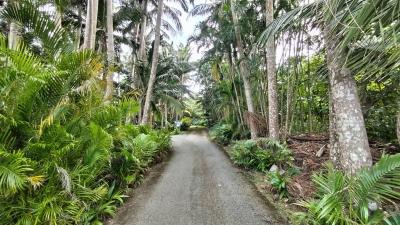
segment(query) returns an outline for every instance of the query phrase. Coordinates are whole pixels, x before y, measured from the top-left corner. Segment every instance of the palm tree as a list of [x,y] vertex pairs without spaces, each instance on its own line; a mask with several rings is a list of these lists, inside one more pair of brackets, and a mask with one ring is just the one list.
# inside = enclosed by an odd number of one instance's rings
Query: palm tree
[[61,0],[57,0],[53,3],[55,3],[55,20],[56,26],[59,30],[62,26],[63,9],[63,8],[66,3],[65,1]]
[[113,0],[107,0],[107,16],[106,14],[107,20],[107,68],[106,77],[107,75],[106,88],[104,98],[106,101],[110,101],[112,99],[113,95],[113,77],[114,55],[114,37],[113,30],[114,32],[113,25]]
[[[236,40],[236,44],[238,51],[240,55],[239,62],[240,69],[243,81],[247,107],[248,112],[251,114],[255,112],[254,107],[251,91],[251,86],[249,80],[249,74],[247,65],[245,57],[245,53],[241,36],[241,31],[239,25],[235,7],[235,2],[232,0],[230,1],[231,7],[231,13],[233,21],[235,33]],[[248,117],[251,135],[252,140],[253,139],[257,138],[257,131],[255,123],[252,118],[252,115]]]
[[[8,46],[10,49],[14,49],[16,48],[20,38],[19,35],[20,26],[12,19],[11,18],[9,27],[8,42]],[[17,4],[14,0],[10,0],[9,2],[10,6],[12,4]]]
[[86,49],[90,49],[94,50],[95,46],[97,28],[97,24],[98,6],[98,0],[88,0],[87,3],[86,21],[85,24],[84,44],[83,44],[82,48]]
[[[276,71],[275,60],[276,55],[275,54],[275,46],[274,39],[270,39],[266,44],[266,61],[267,67],[266,69],[268,81],[268,117],[269,133],[269,137],[277,140],[279,139],[279,128],[278,105],[278,92]],[[273,6],[273,0],[266,0],[266,11],[265,15],[266,19],[266,24],[270,24],[273,20],[274,11]]]
[[397,114],[396,132],[398,141],[400,145],[400,109],[399,112]]
[[149,122],[150,106],[151,101],[153,93],[153,89],[156,78],[157,67],[159,55],[159,50],[161,34],[160,35],[161,29],[161,24],[163,8],[163,0],[159,0],[158,2],[157,11],[157,16],[155,30],[155,36],[153,52],[151,68],[150,73],[150,77],[148,82],[145,101],[143,109],[143,116],[141,122],[141,124],[146,124]]
[[[138,61],[143,64],[146,59],[145,55],[146,51],[145,52],[146,45],[146,41],[145,37],[147,25],[147,7],[148,1],[146,0],[142,0],[142,7],[141,5],[142,13],[140,28],[139,43]],[[135,63],[132,67],[132,87],[133,89],[137,89],[138,85],[138,73],[134,71],[136,66]]]

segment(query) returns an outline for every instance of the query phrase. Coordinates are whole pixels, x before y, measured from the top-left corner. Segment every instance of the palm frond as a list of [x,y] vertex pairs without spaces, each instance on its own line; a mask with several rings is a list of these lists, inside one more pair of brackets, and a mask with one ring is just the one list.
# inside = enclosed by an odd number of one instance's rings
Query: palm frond
[[35,36],[39,38],[41,44],[45,51],[48,55],[48,59],[53,59],[53,55],[54,56],[62,51],[65,52],[72,51],[73,48],[67,34],[63,28],[57,27],[54,21],[50,17],[39,11],[37,7],[29,0],[22,0],[17,2],[19,3],[10,4],[6,7],[2,13],[3,17],[17,22],[31,31],[32,31]]
[[0,150],[0,195],[5,196],[15,193],[22,190],[26,187],[28,179],[28,172],[31,172],[33,170],[29,164],[28,159],[24,157],[23,153],[8,153],[1,149]]

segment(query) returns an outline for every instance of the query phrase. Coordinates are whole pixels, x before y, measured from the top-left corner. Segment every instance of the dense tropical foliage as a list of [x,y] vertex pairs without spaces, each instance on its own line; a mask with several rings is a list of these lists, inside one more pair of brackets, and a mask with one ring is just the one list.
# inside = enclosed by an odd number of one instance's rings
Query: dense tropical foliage
[[[317,190],[313,198],[299,204],[304,211],[295,215],[299,224],[399,224],[398,211],[389,205],[399,200],[399,154],[379,156],[380,160],[373,158],[370,143],[381,142],[398,150],[400,138],[400,2],[396,0],[354,0],[298,1],[294,0],[216,1],[201,3],[191,1],[105,0],[9,0],[0,2],[0,214],[0,224],[100,224],[114,213],[125,197],[125,191],[140,181],[148,167],[162,158],[169,150],[171,132],[185,131],[194,128],[210,127],[210,137],[220,145],[230,145],[229,155],[236,165],[262,173],[282,199],[288,195],[287,182],[301,169],[294,166],[295,156],[286,143],[296,134],[318,134],[329,139],[327,150],[331,162],[312,177]],[[202,19],[186,45],[173,43],[171,36],[182,30],[181,17],[183,12]],[[199,95],[190,93],[187,86],[190,74],[195,74],[195,83],[202,85]],[[194,46],[205,53],[198,62],[189,63]]]

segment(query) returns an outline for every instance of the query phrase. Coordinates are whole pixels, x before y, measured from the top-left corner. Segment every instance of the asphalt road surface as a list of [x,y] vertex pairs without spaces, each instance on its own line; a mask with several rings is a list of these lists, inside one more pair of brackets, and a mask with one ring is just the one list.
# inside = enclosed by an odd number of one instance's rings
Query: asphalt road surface
[[226,155],[220,150],[203,135],[193,134],[173,136],[173,152],[171,158],[153,170],[147,177],[142,185],[134,191],[133,196],[118,212],[114,219],[107,224],[111,225],[270,225],[285,224],[276,218],[276,211],[266,203],[240,171],[232,165]]

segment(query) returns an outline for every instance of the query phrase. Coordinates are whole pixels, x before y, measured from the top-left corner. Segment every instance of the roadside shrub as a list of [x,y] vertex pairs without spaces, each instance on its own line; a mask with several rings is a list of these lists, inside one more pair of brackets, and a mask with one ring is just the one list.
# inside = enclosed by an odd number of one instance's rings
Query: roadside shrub
[[242,167],[249,169],[254,169],[263,172],[267,172],[273,164],[277,164],[277,165],[290,163],[293,159],[290,150],[283,145],[276,141],[271,140],[267,139],[261,139],[257,140],[252,140],[238,141],[234,144],[229,152],[230,156],[235,164]]
[[300,172],[298,167],[290,167],[285,170],[280,169],[276,166],[276,170],[267,172],[267,177],[266,181],[270,183],[272,188],[279,196],[279,198],[284,198],[288,197],[288,191],[287,186],[291,178],[292,177]]
[[181,131],[187,131],[192,124],[192,119],[189,117],[183,117],[181,120],[181,125],[180,127]]
[[287,197],[288,193],[287,186],[288,180],[289,182],[289,177],[284,174],[285,173],[281,174],[279,170],[272,172],[267,173],[268,181],[271,184],[272,188],[276,190],[279,195],[279,198]]
[[205,127],[207,126],[207,119],[198,118],[194,118],[196,119],[193,119],[192,125],[194,126],[198,126]]
[[211,129],[209,134],[210,134],[211,139],[222,145],[228,145],[230,142],[231,141],[233,132],[231,124],[226,124],[221,123],[214,125]]
[[346,174],[342,171],[334,169],[333,164],[328,164],[325,171],[318,173],[312,177],[317,189],[315,199],[301,202],[297,204],[303,207],[308,211],[296,213],[295,218],[297,224],[329,225],[334,224],[341,224],[345,225],[356,224],[381,224],[392,225],[399,224],[400,220],[399,215],[397,215],[384,211],[384,206],[390,204],[396,204],[400,198],[400,154],[390,156],[385,155],[371,168],[366,168],[353,175]]

